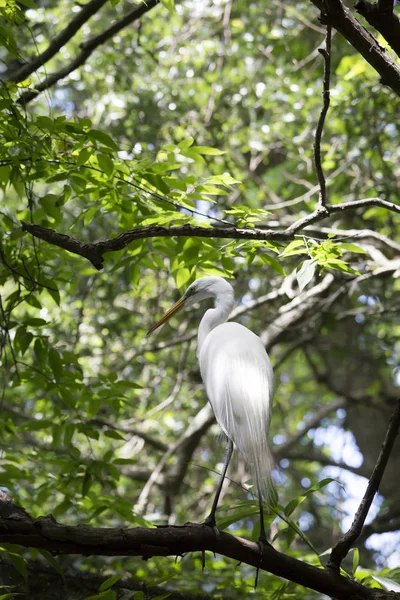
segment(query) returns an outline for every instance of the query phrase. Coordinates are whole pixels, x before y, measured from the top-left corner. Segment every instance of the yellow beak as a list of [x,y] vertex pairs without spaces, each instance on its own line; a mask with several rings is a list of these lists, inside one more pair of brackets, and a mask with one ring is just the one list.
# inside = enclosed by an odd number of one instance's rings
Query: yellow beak
[[184,298],[181,298],[171,307],[157,323],[150,328],[146,335],[148,335],[155,331],[157,329],[162,325],[171,317],[177,312],[184,306],[185,300]]

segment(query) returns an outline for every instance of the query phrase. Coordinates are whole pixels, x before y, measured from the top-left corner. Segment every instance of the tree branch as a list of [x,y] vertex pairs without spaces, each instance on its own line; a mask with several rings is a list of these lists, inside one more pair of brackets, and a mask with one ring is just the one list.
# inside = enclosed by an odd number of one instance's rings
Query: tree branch
[[310,0],[322,13],[324,21],[329,23],[350,42],[353,46],[376,71],[380,76],[383,84],[388,86],[398,95],[400,95],[400,69],[396,64],[387,51],[378,42],[360,23],[351,13],[349,9],[342,4],[341,0]]
[[146,559],[156,556],[174,556],[196,551],[211,551],[264,570],[340,600],[348,600],[355,598],[362,600],[372,600],[376,597],[374,590],[363,586],[343,577],[332,570],[326,570],[315,567],[266,547],[261,554],[258,544],[223,532],[216,534],[212,528],[204,525],[189,525],[180,527],[144,528],[93,528],[85,525],[73,526],[65,526],[57,523],[53,517],[49,516],[33,519],[21,509],[0,498],[0,507],[7,506],[6,517],[0,518],[0,542],[17,544],[63,554],[119,556],[140,556]]
[[367,487],[366,491],[350,528],[335,545],[332,550],[328,564],[328,567],[339,572],[341,563],[344,558],[361,533],[363,526],[373,500],[378,489],[400,427],[400,399],[391,418],[385,439],[380,453]]
[[121,19],[100,34],[81,44],[81,50],[74,60],[56,72],[50,75],[43,81],[35,86],[35,90],[30,90],[22,94],[18,100],[18,103],[25,105],[38,96],[38,94],[54,85],[59,80],[65,77],[85,63],[88,58],[98,46],[102,44],[128,25],[137,20],[159,3],[159,0],[147,0],[146,2],[142,2],[128,13]]
[[15,72],[9,76],[9,80],[18,83],[25,80],[28,76],[48,62],[77,32],[89,18],[93,15],[104,5],[107,0],[92,0],[83,6],[81,10],[72,20],[53,40],[49,45],[46,50],[29,62],[21,67]]
[[38,238],[88,259],[97,270],[102,269],[104,260],[103,255],[108,252],[118,251],[123,249],[135,240],[157,237],[198,237],[224,239],[244,239],[256,241],[288,241],[294,238],[295,234],[311,224],[324,219],[332,213],[360,208],[369,205],[381,206],[389,210],[400,214],[400,206],[396,204],[377,198],[370,198],[362,200],[334,205],[320,206],[312,213],[282,230],[268,229],[227,227],[223,226],[215,227],[206,227],[187,225],[166,227],[154,225],[146,227],[139,227],[125,232],[114,238],[105,241],[93,243],[85,243],[67,235],[59,233],[51,229],[36,224],[21,222],[23,232],[27,231]]
[[366,19],[369,24],[379,31],[400,58],[400,20],[393,12],[393,2],[389,0],[389,2],[380,2],[371,4],[365,0],[359,0],[355,5],[356,10]]
[[327,24],[326,41],[325,49],[320,48],[319,51],[324,59],[324,70],[323,93],[323,104],[316,130],[314,146],[314,159],[317,176],[320,188],[319,199],[318,204],[320,208],[326,207],[327,200],[326,182],[321,163],[321,139],[326,116],[330,105],[330,79],[331,57],[331,37],[332,29],[330,24]]

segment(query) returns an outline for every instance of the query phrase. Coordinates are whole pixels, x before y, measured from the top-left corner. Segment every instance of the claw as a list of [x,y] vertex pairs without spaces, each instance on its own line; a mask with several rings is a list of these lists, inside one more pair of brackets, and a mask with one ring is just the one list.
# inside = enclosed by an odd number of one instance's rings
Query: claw
[[220,536],[220,532],[217,526],[216,527],[216,523],[215,519],[213,515],[210,515],[204,520],[203,525],[204,525],[212,528],[216,536],[218,537]]
[[[267,547],[273,548],[273,547],[266,538],[265,533],[263,537],[261,534],[257,542],[260,550],[260,565],[262,564],[264,548]],[[256,591],[258,583],[259,575],[259,567],[256,567],[256,572],[254,584],[254,590]]]

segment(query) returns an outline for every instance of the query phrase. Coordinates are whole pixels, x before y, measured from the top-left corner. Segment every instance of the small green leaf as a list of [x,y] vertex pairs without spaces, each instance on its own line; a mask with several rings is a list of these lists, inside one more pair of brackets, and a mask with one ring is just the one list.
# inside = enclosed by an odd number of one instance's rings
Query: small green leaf
[[76,162],[77,165],[80,166],[84,164],[88,161],[91,156],[93,152],[91,148],[83,148],[79,153]]
[[34,350],[36,357],[39,362],[39,363],[43,363],[46,357],[47,351],[45,346],[43,340],[42,340],[38,338],[35,341],[34,346]]
[[215,148],[204,146],[192,146],[191,150],[196,153],[202,155],[221,155],[225,154],[225,152]]
[[359,564],[359,552],[358,548],[354,548],[353,555],[352,573],[353,575],[354,576]]
[[363,254],[367,254],[367,252],[362,248],[354,244],[350,243],[342,243],[338,246],[344,250],[355,253]]
[[304,242],[303,240],[293,240],[293,241],[289,243],[287,247],[284,249],[280,255],[280,257],[286,257],[300,254],[305,253],[307,253]]
[[113,576],[112,576],[103,582],[100,587],[99,590],[101,592],[108,589],[114,585],[115,583],[121,579],[121,576],[117,575]]
[[14,342],[15,347],[18,347],[22,356],[24,355],[31,342],[33,338],[33,333],[26,331],[25,327],[19,327],[16,332]]
[[13,564],[13,565],[15,569],[24,579],[27,583],[28,578],[28,574],[25,559],[20,555],[13,552],[9,552],[8,555]]
[[91,129],[88,133],[89,138],[90,138],[99,142],[105,146],[112,149],[113,150],[118,150],[118,146],[110,136],[104,132],[100,130],[95,129]]
[[161,2],[169,12],[173,14],[175,11],[174,0],[161,0]]
[[97,160],[101,169],[103,170],[106,175],[111,176],[114,170],[114,165],[113,161],[109,155],[100,153],[98,154],[97,155]]
[[65,426],[64,431],[64,445],[67,449],[71,443],[73,436],[75,432],[75,425],[71,423],[67,423]]
[[44,557],[53,568],[58,571],[59,574],[63,577],[64,577],[64,573],[62,568],[59,563],[50,552],[49,552],[45,550],[38,550],[40,554]]
[[194,138],[192,137],[190,137],[183,140],[178,144],[178,148],[183,150],[187,149],[192,146],[194,142]]
[[53,373],[55,378],[57,381],[61,378],[62,370],[62,362],[59,354],[56,349],[52,348],[50,348],[49,353],[49,361],[50,367]]
[[261,260],[265,263],[272,267],[275,271],[284,276],[286,275],[286,274],[282,266],[276,259],[265,253],[261,253],[260,256]]
[[316,264],[314,259],[304,260],[299,270],[296,271],[296,276],[298,283],[301,292],[310,282],[314,276]]
[[183,267],[178,270],[175,278],[178,289],[180,289],[187,284],[190,279],[191,275],[191,271],[187,268]]

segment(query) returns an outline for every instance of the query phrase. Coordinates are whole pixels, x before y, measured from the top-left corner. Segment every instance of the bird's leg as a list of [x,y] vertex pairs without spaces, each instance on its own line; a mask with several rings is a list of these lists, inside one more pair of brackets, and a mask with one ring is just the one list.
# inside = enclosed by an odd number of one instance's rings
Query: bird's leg
[[[260,565],[263,558],[263,553],[265,546],[273,547],[272,546],[267,539],[265,530],[264,517],[264,511],[262,501],[262,496],[260,488],[257,483],[258,497],[259,501],[260,523],[260,532],[258,540],[258,544],[260,549]],[[254,585],[254,589],[257,590],[259,572],[259,568],[257,566],[256,571],[256,575]]]
[[227,449],[225,459],[220,479],[217,488],[212,507],[211,511],[207,518],[205,519],[204,524],[215,528],[216,524],[215,515],[222,487],[227,470],[232,455],[233,449],[233,442],[228,438]]
[[261,490],[259,485],[257,484],[258,497],[259,501],[260,523],[260,532],[258,542],[260,546],[261,554],[264,546],[268,546],[272,547],[267,538],[265,530],[264,517],[264,511],[263,507]]

